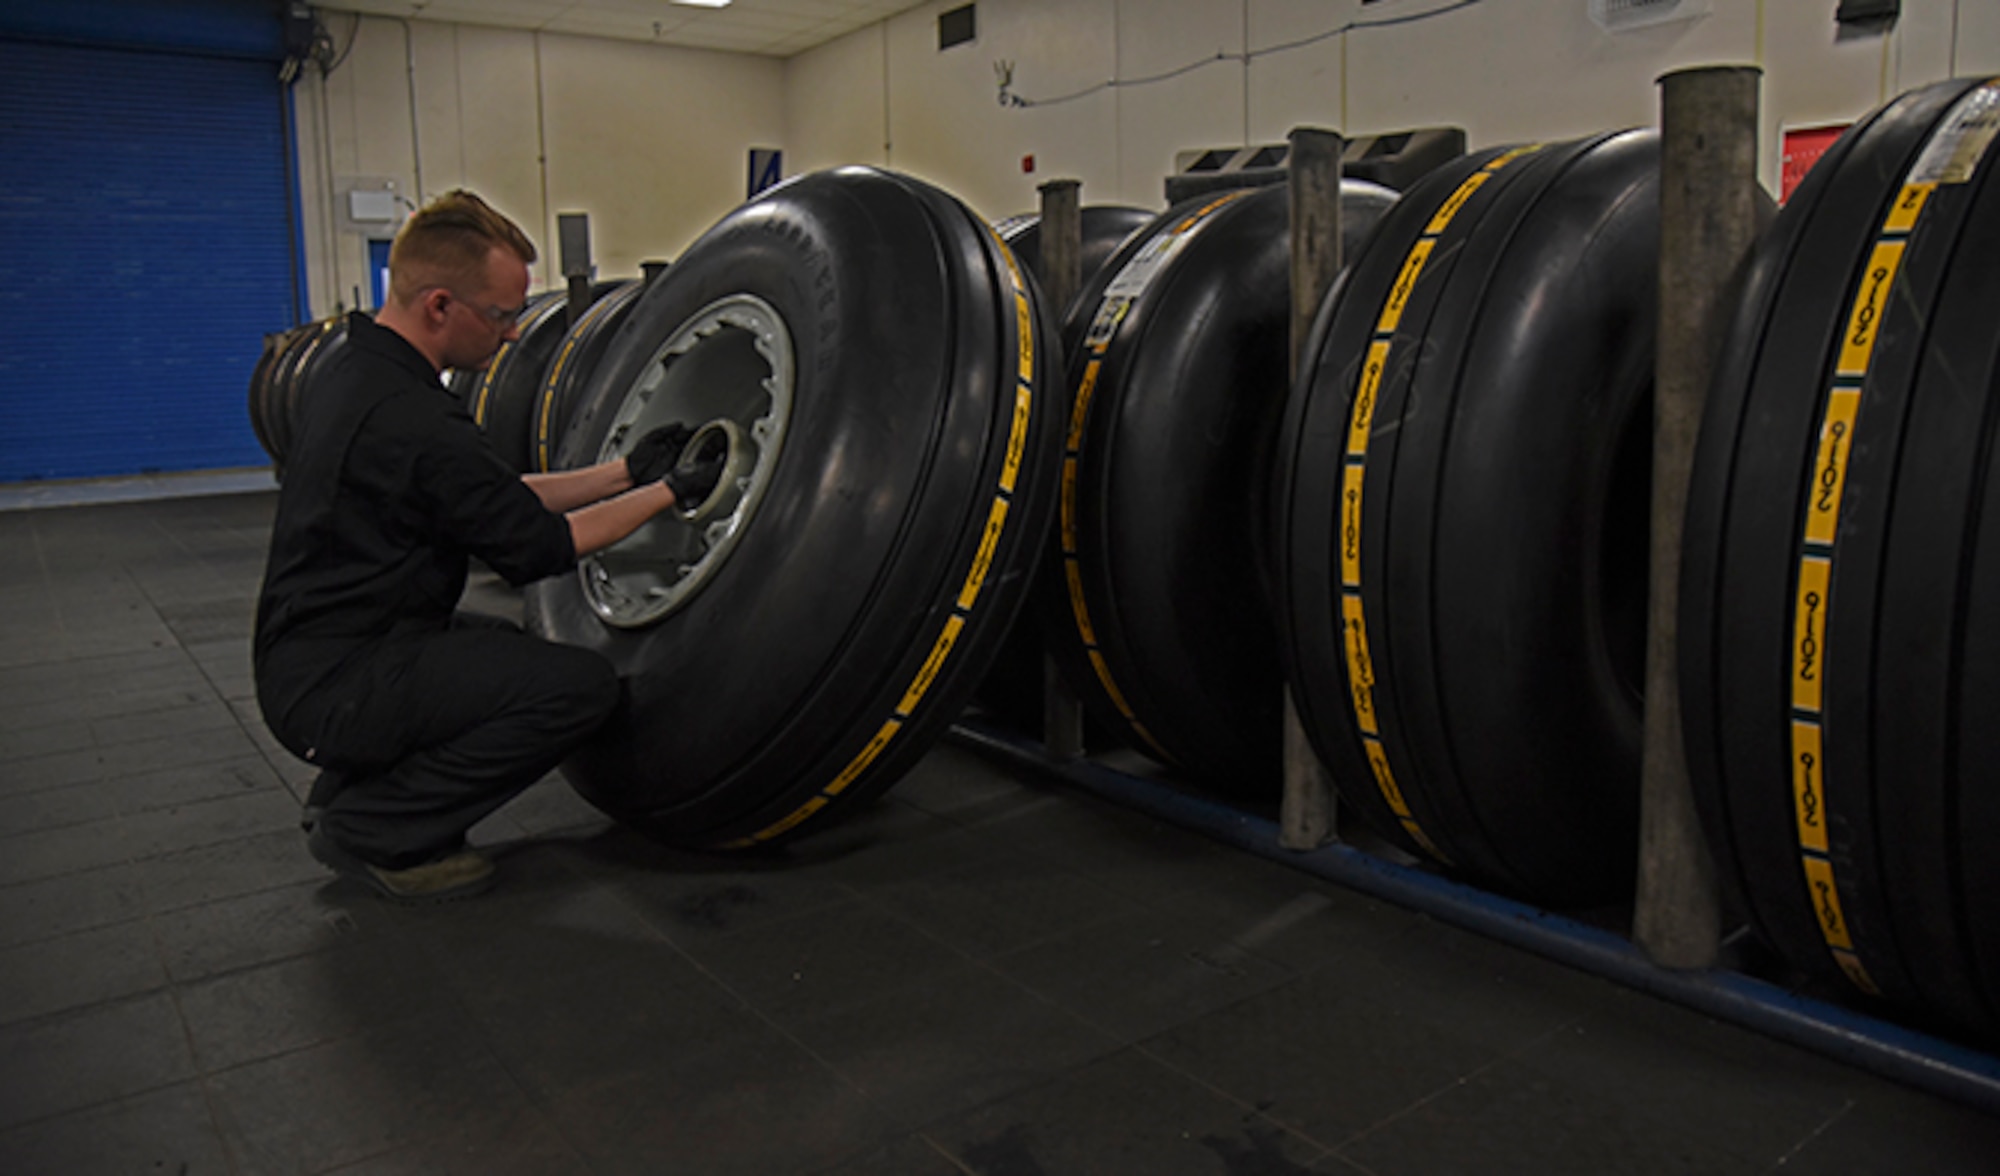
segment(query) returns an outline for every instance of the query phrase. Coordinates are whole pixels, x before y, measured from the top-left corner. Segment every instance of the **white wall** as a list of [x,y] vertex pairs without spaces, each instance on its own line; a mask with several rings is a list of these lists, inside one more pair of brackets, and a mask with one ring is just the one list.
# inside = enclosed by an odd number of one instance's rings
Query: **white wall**
[[636,275],[643,259],[674,255],[747,197],[749,149],[781,146],[785,137],[783,65],[775,59],[728,53],[669,49],[634,42],[547,36],[541,37],[549,214],[544,240],[555,241],[555,212],[589,212],[594,252],[601,275]]
[[[1278,142],[1294,126],[1319,126],[1359,135],[1437,124],[1466,127],[1474,146],[1566,137],[1655,121],[1657,75],[1692,64],[1760,64],[1765,69],[1763,179],[1776,191],[1780,128],[1850,121],[1899,92],[1954,74],[2000,74],[2000,0],[1909,0],[1890,34],[1839,39],[1831,0],[1710,0],[1706,16],[1613,36],[1589,20],[1587,0],[1487,0],[1412,23],[1325,35],[1353,21],[1419,16],[1450,4],[1445,0],[1129,0],[979,0],[977,41],[939,52],[935,17],[963,0],[936,0],[785,61],[631,42],[329,13],[324,17],[345,58],[325,79],[311,69],[296,88],[303,207],[314,313],[325,314],[367,288],[365,237],[338,230],[328,204],[351,177],[388,177],[415,203],[460,184],[474,188],[527,227],[543,250],[537,286],[557,286],[556,213],[589,212],[599,274],[630,276],[646,258],[673,256],[743,198],[749,148],[783,147],[788,175],[852,162],[891,166],[935,181],[992,219],[1035,208],[1039,182],[1059,176],[1083,180],[1085,201],[1160,205],[1162,180],[1180,149]],[[994,63],[1012,63],[1011,93],[1042,105],[1002,105]]]
[[[2000,0],[1904,0],[1902,17],[1889,34],[1840,38],[1832,0],[1711,0],[1703,16],[1613,35],[1589,20],[1587,0],[1486,0],[1421,21],[1321,36],[1350,22],[1394,19],[1446,8],[1447,0],[1167,0],[979,0],[977,42],[939,52],[935,16],[960,0],[939,0],[793,58],[786,65],[789,150],[814,165],[880,161],[933,179],[994,218],[1035,207],[1037,182],[1060,175],[1083,179],[1085,201],[1156,205],[1176,150],[1277,142],[1294,126],[1313,125],[1360,135],[1431,125],[1464,126],[1474,145],[1569,137],[1657,120],[1657,76],[1672,69],[1709,64],[1757,64],[1765,70],[1762,177],[1777,189],[1781,127],[1850,121],[1897,93],[1949,76],[2000,72]],[[1032,100],[1059,98],[1116,78],[1122,83],[1074,101],[1023,108],[1000,105],[993,69],[996,60],[1013,62],[1012,93]],[[846,153],[879,137],[890,144],[881,154]],[[1035,153],[1037,173],[1022,174],[1020,157]],[[1185,68],[1187,72],[1155,83],[1138,80]]]
[[776,59],[604,39],[330,13],[324,17],[338,46],[353,46],[324,79],[310,66],[295,92],[309,274],[315,315],[368,300],[367,236],[343,231],[329,211],[338,192],[355,178],[390,178],[412,206],[461,184],[473,189],[525,227],[543,253],[534,273],[536,288],[562,285],[555,230],[559,212],[590,214],[593,257],[600,277],[636,276],[643,260],[674,255],[745,197],[749,148],[783,146],[786,126],[785,66]]
[[886,24],[878,24],[788,61],[785,71],[786,167],[792,175],[848,164],[885,165],[888,159],[887,98],[890,82],[886,66]]

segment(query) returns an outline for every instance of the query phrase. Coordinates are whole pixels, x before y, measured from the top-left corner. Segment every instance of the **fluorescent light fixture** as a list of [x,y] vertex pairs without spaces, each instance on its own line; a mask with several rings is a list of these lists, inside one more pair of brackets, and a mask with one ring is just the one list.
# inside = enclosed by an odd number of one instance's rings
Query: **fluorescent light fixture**
[[721,8],[729,5],[732,0],[672,0],[673,3],[689,6],[708,8]]

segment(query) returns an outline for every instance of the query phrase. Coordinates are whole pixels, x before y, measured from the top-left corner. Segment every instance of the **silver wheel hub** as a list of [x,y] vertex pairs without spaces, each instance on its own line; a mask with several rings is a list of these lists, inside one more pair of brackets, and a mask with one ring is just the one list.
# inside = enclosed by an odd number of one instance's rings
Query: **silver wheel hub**
[[697,430],[685,453],[726,452],[722,475],[712,493],[695,507],[662,513],[623,541],[579,561],[579,573],[589,605],[605,623],[620,628],[641,628],[658,622],[685,605],[721,569],[768,489],[792,411],[795,370],[791,335],[776,308],[751,294],[735,294],[708,305],[673,331],[626,393],[596,460],[606,462],[623,458],[650,430],[679,421]]

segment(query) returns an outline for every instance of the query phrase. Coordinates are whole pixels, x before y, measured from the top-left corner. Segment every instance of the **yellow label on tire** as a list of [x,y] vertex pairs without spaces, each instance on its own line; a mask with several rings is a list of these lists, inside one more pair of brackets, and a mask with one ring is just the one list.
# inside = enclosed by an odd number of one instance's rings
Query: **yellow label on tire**
[[1827,604],[1831,570],[1830,561],[1822,557],[1808,556],[1800,560],[1796,600],[1792,649],[1792,705],[1798,709],[1816,712],[1821,710],[1824,669]]
[[1387,364],[1390,347],[1389,340],[1372,341],[1363,363],[1363,368],[1350,421],[1346,453],[1351,456],[1362,456],[1366,453],[1379,392]]
[[1005,497],[996,497],[993,501],[974,564],[957,599],[957,607],[962,611],[969,611],[973,606],[989,570],[1005,525],[1009,504]]
[[1852,950],[1853,944],[1840,902],[1831,863],[1823,858],[1807,856],[1804,861],[1811,901],[1825,941],[1833,947]]
[[1427,238],[1419,241],[1410,251],[1379,317],[1376,330],[1380,333],[1389,334],[1396,330],[1423,269],[1434,248],[1434,240]]
[[1016,399],[1008,446],[999,486],[1004,493],[1012,494],[1015,489],[1028,438],[1028,427],[1032,412],[1032,396],[1026,386],[1016,388]]
[[1358,726],[1365,735],[1378,735],[1379,731],[1374,701],[1375,680],[1372,662],[1370,658],[1361,602],[1356,595],[1344,595],[1342,602],[1344,643],[1353,708]]
[[1859,388],[1837,388],[1831,391],[1823,418],[1812,483],[1809,487],[1805,535],[1809,542],[1826,545],[1833,544],[1849,457],[1853,449],[1853,431],[1861,397]]
[[1482,169],[1467,177],[1438,210],[1426,227],[1425,235],[1435,235],[1442,232],[1465,204],[1493,175],[1492,170]]
[[913,712],[948,657],[963,627],[963,620],[958,616],[951,616],[948,620],[919,673],[896,708],[896,715],[906,718]]
[[1885,232],[1907,233],[1912,231],[1923,208],[1936,187],[1935,183],[1915,183],[1904,186],[1890,214],[1885,220],[1883,227]]
[[1824,762],[1821,728],[1816,721],[1795,720],[1792,725],[1792,748],[1795,812],[1801,845],[1822,854],[1828,851],[1822,777]]
[[1873,251],[1858,294],[1852,306],[1837,369],[1839,375],[1857,379],[1865,375],[1877,341],[1882,318],[1887,311],[1888,295],[1899,267],[1905,246],[1901,240],[1878,241]]
[[1343,470],[1342,489],[1339,507],[1340,526],[1337,538],[1340,549],[1343,588],[1358,589],[1361,583],[1360,560],[1361,527],[1360,508],[1365,467],[1359,464],[1347,464]]
[[1379,790],[1395,815],[1401,820],[1406,821],[1410,819],[1409,809],[1397,783],[1382,743],[1376,738],[1364,738],[1364,748]]

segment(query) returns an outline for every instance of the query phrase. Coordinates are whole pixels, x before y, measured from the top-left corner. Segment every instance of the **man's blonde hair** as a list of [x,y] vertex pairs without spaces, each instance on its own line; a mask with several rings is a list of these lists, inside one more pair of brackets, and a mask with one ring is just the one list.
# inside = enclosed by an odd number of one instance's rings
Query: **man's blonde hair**
[[409,305],[423,290],[442,287],[461,293],[479,288],[485,280],[487,257],[495,245],[510,250],[526,265],[537,260],[536,247],[516,224],[469,190],[455,189],[440,196],[414,214],[397,233],[390,250],[391,296],[398,304]]

